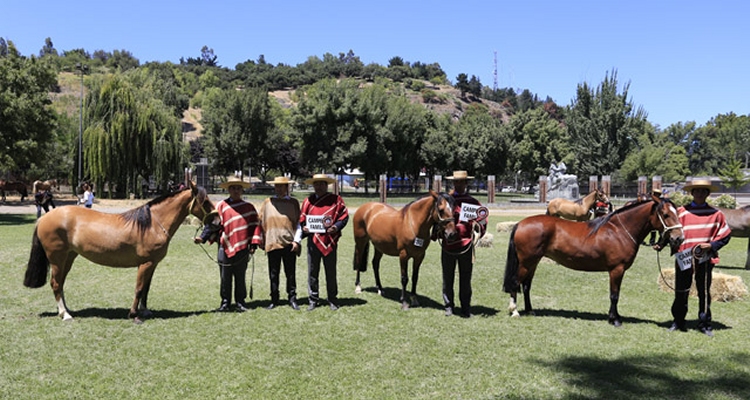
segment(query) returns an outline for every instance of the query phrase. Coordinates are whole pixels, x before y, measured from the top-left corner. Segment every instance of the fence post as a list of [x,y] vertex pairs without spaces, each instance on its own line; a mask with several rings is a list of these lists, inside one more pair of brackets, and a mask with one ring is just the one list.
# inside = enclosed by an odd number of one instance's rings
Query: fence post
[[488,175],[487,179],[487,183],[488,203],[490,204],[494,204],[495,202],[495,175]]
[[542,203],[546,203],[547,201],[547,178],[549,178],[545,175],[541,175],[539,178],[539,202]]
[[379,186],[380,202],[382,203],[386,203],[386,194],[388,186],[388,179],[386,174],[381,174],[379,178]]
[[607,197],[611,197],[611,179],[609,175],[603,175],[602,178],[602,190]]

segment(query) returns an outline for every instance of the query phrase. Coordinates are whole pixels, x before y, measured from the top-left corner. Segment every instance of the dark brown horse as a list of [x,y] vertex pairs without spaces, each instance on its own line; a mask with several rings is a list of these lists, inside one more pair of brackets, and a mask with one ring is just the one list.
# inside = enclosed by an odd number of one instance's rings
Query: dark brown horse
[[82,207],[69,206],[56,208],[39,219],[33,235],[31,252],[24,282],[25,286],[35,288],[43,286],[46,280],[48,268],[52,270],[50,282],[57,303],[59,315],[65,320],[72,319],[65,302],[63,288],[66,277],[78,255],[98,264],[114,267],[138,267],[135,296],[128,316],[140,323],[138,312],[145,318],[151,314],[147,307],[147,299],[152,277],[157,265],[165,256],[171,239],[189,213],[201,219],[214,208],[204,189],[191,184],[189,188],[157,198],[143,205],[120,214],[109,214]]
[[683,241],[683,231],[674,205],[670,200],[654,197],[650,200],[626,206],[601,218],[586,222],[575,222],[544,215],[531,216],[520,221],[511,232],[506,264],[504,290],[511,295],[509,310],[513,316],[518,316],[516,298],[519,287],[523,291],[526,313],[533,313],[529,293],[538,262],[545,256],[568,268],[583,271],[608,271],[610,280],[610,299],[609,322],[616,326],[621,326],[621,318],[617,309],[621,284],[625,271],[631,266],[646,235],[654,229],[662,234],[659,244],[664,248],[667,244],[674,249]]
[[6,192],[10,192],[15,191],[21,196],[20,200],[22,203],[27,196],[28,198],[28,190],[26,184],[22,182],[18,181],[8,182],[10,181],[0,180],[0,198],[2,202],[6,202]]
[[[725,216],[727,223],[731,230],[731,236],[741,238],[750,238],[750,205],[735,209],[719,208]],[[750,239],[748,239],[747,256],[745,265],[745,269],[750,269]]]
[[383,203],[369,202],[358,208],[353,217],[353,231],[355,243],[354,268],[357,272],[355,285],[357,294],[361,292],[360,273],[366,271],[369,243],[372,242],[375,249],[372,262],[378,293],[382,295],[383,291],[379,273],[380,261],[383,255],[399,257],[400,262],[402,290],[400,299],[403,309],[409,309],[406,289],[408,282],[408,260],[413,257],[413,269],[411,297],[411,305],[418,306],[416,290],[418,279],[419,269],[431,240],[431,232],[433,228],[444,230],[446,237],[450,237],[456,233],[453,211],[453,198],[445,193],[438,193],[431,190],[429,194],[408,204],[399,210]]

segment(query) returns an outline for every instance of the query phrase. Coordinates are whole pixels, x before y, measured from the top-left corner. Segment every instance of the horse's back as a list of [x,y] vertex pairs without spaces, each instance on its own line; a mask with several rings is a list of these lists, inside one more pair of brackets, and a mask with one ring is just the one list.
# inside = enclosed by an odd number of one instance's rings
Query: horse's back
[[726,209],[722,208],[720,209],[725,216],[727,223],[731,230],[731,235],[735,237],[750,237],[750,206],[746,206],[738,209]]

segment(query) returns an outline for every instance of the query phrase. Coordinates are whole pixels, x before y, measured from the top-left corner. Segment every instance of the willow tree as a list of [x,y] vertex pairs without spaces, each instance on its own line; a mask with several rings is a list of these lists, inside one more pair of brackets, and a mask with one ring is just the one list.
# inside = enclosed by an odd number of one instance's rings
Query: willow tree
[[141,189],[142,183],[152,177],[162,185],[171,179],[178,179],[185,154],[185,147],[182,143],[180,122],[162,101],[153,97],[147,87],[132,84],[126,75],[115,74],[94,82],[86,102],[86,129],[83,137],[86,177],[94,182],[100,188],[107,183],[110,197],[115,193],[119,196],[129,193],[138,193]]

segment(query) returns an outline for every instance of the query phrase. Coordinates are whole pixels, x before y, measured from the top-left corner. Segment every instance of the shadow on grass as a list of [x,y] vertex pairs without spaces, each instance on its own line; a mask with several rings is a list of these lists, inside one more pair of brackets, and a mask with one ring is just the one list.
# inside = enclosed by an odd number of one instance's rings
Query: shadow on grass
[[[593,398],[622,399],[655,398],[667,399],[750,398],[750,376],[747,372],[734,370],[728,371],[725,365],[748,365],[750,361],[750,354],[743,352],[736,353],[727,358],[708,358],[696,356],[668,353],[669,349],[665,349],[664,354],[643,357],[633,356],[606,359],[586,356],[570,356],[556,361],[538,360],[534,361],[556,373],[566,373],[565,387],[574,390],[569,393],[561,392],[561,398]],[[700,376],[680,376],[684,365],[700,365],[703,372]]]
[[0,226],[12,226],[26,224],[35,222],[35,215],[25,214],[0,214]]
[[[539,309],[534,309],[534,316],[539,317],[551,317],[571,319],[576,319],[590,321],[608,321],[608,314],[604,313],[596,313],[565,310]],[[661,322],[633,317],[621,316],[622,324],[651,324],[667,328],[671,327],[672,321],[670,320]],[[726,330],[731,328],[719,322],[713,321],[712,324],[713,331]],[[687,321],[687,329],[697,329],[698,321]],[[521,312],[522,316],[527,317],[529,316],[526,312]]]
[[[129,309],[123,308],[87,308],[69,312],[74,319],[81,318],[99,318],[113,320],[128,320]],[[191,317],[189,316],[199,315],[212,312],[209,310],[185,311],[163,310],[157,310],[151,309],[152,315],[144,320],[155,320],[160,319],[164,320]],[[40,314],[40,317],[58,317],[57,312],[46,312]]]
[[[417,294],[417,299],[419,303],[419,307],[424,308],[442,309],[444,308],[443,304],[436,301],[432,299],[419,294]],[[401,288],[384,287],[381,296],[386,299],[391,300],[398,303],[401,303]],[[363,288],[364,293],[365,292],[377,294],[377,287],[371,287]],[[409,294],[407,291],[407,297]]]

